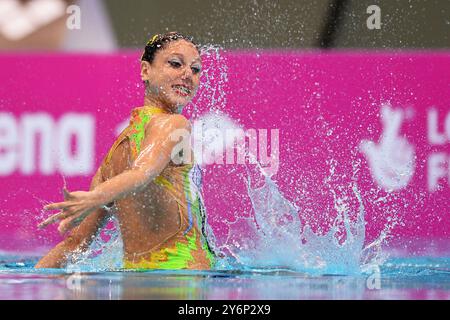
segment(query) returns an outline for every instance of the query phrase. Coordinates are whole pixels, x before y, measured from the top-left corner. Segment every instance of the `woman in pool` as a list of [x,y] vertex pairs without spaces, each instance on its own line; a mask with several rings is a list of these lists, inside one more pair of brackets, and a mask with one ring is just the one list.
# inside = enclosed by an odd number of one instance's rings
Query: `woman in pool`
[[[61,210],[41,224],[41,228],[60,220],[59,231],[63,234],[71,230],[70,234],[37,263],[36,268],[63,268],[71,254],[86,250],[112,212],[118,219],[124,246],[124,269],[210,269],[214,264],[215,256],[207,241],[205,215],[200,194],[200,173],[198,167],[187,161],[177,161],[187,158],[189,152],[173,153],[179,141],[180,133],[190,133],[190,122],[179,112],[194,97],[200,82],[201,64],[199,50],[190,38],[174,32],[161,35],[156,35],[147,44],[141,59],[141,76],[146,88],[144,106],[132,110],[130,124],[121,134],[111,148],[92,180],[90,191],[64,192],[64,202],[47,205],[45,210]],[[172,153],[179,156],[175,162]]]

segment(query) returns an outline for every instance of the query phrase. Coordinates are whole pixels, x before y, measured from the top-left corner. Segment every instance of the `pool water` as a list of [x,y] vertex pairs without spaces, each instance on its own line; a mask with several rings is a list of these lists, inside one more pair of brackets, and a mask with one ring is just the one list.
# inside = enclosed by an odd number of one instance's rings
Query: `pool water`
[[342,275],[329,275],[313,276],[281,269],[275,269],[244,271],[163,271],[159,270],[139,272],[128,271],[100,272],[88,272],[76,273],[61,269],[33,269],[37,259],[29,258],[25,259],[10,255],[0,257],[0,299],[25,299],[29,300],[50,299],[220,299],[228,300],[243,299],[406,299],[450,299],[450,258],[437,257],[392,258],[387,261],[375,273],[348,276]]

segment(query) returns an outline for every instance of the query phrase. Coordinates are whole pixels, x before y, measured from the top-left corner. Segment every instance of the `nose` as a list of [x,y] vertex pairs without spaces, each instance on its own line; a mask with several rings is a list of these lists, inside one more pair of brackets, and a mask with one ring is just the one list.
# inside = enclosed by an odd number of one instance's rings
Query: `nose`
[[190,67],[188,66],[186,66],[183,70],[182,79],[187,79],[191,80],[192,79],[193,73]]

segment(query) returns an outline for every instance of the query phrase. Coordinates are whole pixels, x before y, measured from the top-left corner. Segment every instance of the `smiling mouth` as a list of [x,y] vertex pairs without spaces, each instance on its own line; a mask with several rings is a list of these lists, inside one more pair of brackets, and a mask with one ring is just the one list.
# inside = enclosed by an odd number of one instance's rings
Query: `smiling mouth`
[[188,87],[181,85],[174,85],[172,87],[176,93],[184,97],[189,96],[191,93],[191,89],[188,88]]

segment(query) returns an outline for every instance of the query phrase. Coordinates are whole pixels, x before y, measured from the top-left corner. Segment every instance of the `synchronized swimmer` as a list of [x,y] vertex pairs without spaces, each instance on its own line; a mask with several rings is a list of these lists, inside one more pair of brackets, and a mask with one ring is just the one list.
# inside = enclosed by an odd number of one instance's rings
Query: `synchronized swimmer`
[[169,137],[177,130],[191,130],[190,122],[180,114],[181,110],[194,97],[199,86],[202,65],[199,49],[191,38],[176,32],[155,36],[147,43],[141,59],[141,77],[145,84],[144,106],[132,110],[130,122],[112,146],[92,180],[90,191],[70,192],[64,189],[64,201],[45,206],[45,210],[57,210],[61,211],[42,222],[40,228],[59,221],[59,233],[68,235],[36,264],[36,268],[63,268],[72,253],[86,251],[111,214],[117,216],[124,247],[123,267],[127,269],[185,269],[208,270],[214,266],[217,256],[208,242],[206,217],[201,195],[201,172],[198,166],[187,161],[177,165],[171,158],[171,153],[177,142]]

